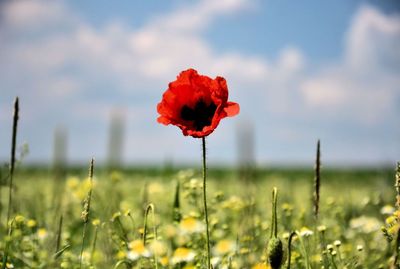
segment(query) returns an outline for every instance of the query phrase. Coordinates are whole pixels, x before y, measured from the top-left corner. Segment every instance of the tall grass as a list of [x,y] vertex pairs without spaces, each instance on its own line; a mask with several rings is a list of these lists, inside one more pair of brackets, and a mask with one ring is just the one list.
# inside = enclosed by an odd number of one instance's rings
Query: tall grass
[[83,254],[85,244],[87,225],[89,221],[90,217],[90,214],[91,204],[93,185],[93,177],[94,163],[94,159],[92,158],[90,163],[89,170],[89,177],[90,185],[88,193],[84,201],[84,205],[81,217],[83,221],[82,241],[80,254],[79,263],[79,268],[82,268],[82,264]]
[[10,217],[12,213],[13,195],[13,188],[14,188],[13,184],[14,172],[15,168],[16,156],[15,158],[16,150],[17,130],[19,115],[19,99],[17,96],[14,103],[14,108],[13,123],[12,132],[11,153],[9,173],[9,186],[8,205],[6,223],[5,227],[8,231],[8,236],[4,238],[6,239],[5,244],[5,248],[2,261],[2,269],[5,269],[8,259],[10,242],[10,238],[12,233],[12,221],[10,224]]
[[17,96],[14,103],[14,110],[13,123],[12,132],[11,153],[10,165],[9,174],[9,192],[8,207],[7,212],[6,227],[9,227],[9,223],[10,217],[12,213],[13,191],[13,182],[15,166],[16,159],[15,154],[16,156],[16,146],[17,134],[17,130],[19,115],[19,99]]
[[317,144],[316,155],[315,168],[314,187],[314,200],[313,198],[314,204],[314,216],[317,221],[318,219],[319,211],[320,193],[321,179],[320,170],[321,166],[320,157],[320,140],[318,140]]

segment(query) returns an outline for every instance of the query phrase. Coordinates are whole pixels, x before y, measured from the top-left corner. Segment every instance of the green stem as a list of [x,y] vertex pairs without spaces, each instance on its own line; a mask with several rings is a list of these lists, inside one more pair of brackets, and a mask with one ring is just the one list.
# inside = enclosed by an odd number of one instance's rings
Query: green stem
[[277,238],[277,188],[274,187],[273,189],[272,196],[272,212],[271,229],[270,238]]
[[118,262],[117,262],[115,266],[114,265],[114,269],[116,269],[120,267],[120,266],[124,264],[127,265],[128,269],[131,265],[130,262],[127,260],[122,260]]
[[120,217],[117,217],[116,219],[116,223],[117,223],[119,228],[121,231],[121,237],[123,241],[124,241],[126,246],[128,247],[128,240],[129,242],[128,237],[127,232],[126,232],[124,227],[121,221]]
[[338,268],[335,262],[334,257],[335,256],[331,255],[331,259],[332,263],[334,269],[337,269]]
[[127,214],[131,222],[132,227],[132,231],[135,231],[136,229],[135,221],[134,220],[130,212],[127,213],[129,214]]
[[97,240],[98,230],[98,226],[96,226],[94,236],[94,238],[92,246],[90,261],[90,264],[93,265],[94,256],[96,247]]
[[152,205],[153,204],[150,204],[146,206],[145,213],[144,223],[143,238],[143,243],[144,247],[146,244],[147,235],[148,227],[147,228],[148,224],[147,225],[148,221],[148,216],[150,209],[151,211]]
[[[12,231],[12,225],[9,225],[10,218],[12,209],[12,205],[13,185],[13,179],[16,157],[15,159],[16,146],[17,128],[17,124],[19,117],[19,101],[18,97],[16,97],[14,105],[13,126],[12,134],[11,155],[10,165],[9,172],[9,194],[8,205],[6,225],[5,227],[8,228],[8,234],[11,235]],[[2,268],[5,268],[7,261],[8,257],[8,253],[9,243],[11,242],[6,241],[6,246],[3,258],[3,263]]]
[[288,240],[288,256],[287,269],[290,269],[291,263],[291,247],[292,241],[294,236],[296,236],[296,233],[295,232],[291,232],[291,233]]
[[59,221],[58,229],[57,233],[56,242],[56,249],[55,253],[57,253],[60,249],[61,242],[62,236],[62,229],[63,219],[63,215],[61,215]]
[[6,239],[5,246],[4,255],[2,261],[2,269],[6,269],[7,262],[9,250],[10,244],[11,242],[12,230],[13,232],[12,228],[14,221],[14,219],[13,219],[10,224],[8,232],[8,238]]
[[206,235],[207,255],[207,263],[208,267],[206,268],[211,269],[211,264],[210,250],[209,229],[208,213],[207,206],[206,185],[207,172],[206,159],[206,142],[205,137],[202,137],[202,152],[203,172],[203,192],[204,208],[206,227]]
[[85,241],[86,237],[87,222],[84,222],[84,224],[82,234],[82,241],[80,253],[79,260],[79,268],[81,269],[82,267],[83,254]]
[[[146,243],[148,220],[148,216],[150,209],[152,212],[153,230],[154,236],[154,240],[157,241],[157,231],[155,219],[155,212],[154,205],[151,203],[147,205],[145,213],[144,231],[143,238],[143,244],[145,247]],[[158,269],[158,260],[157,253],[154,253],[154,257],[155,269]]]
[[177,223],[179,223],[181,219],[180,206],[180,184],[178,180],[176,185],[174,201],[173,206],[173,221]]
[[297,235],[300,240],[299,239],[303,253],[304,258],[305,256],[304,264],[305,262],[305,267],[306,269],[310,269],[311,267],[309,257],[309,250],[304,241],[304,238],[302,237],[298,234]]

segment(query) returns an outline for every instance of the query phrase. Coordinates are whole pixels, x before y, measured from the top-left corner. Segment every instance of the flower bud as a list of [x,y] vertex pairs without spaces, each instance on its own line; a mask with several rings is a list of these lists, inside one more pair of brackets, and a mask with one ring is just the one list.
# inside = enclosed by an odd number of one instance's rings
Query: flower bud
[[283,247],[282,241],[278,238],[273,238],[271,238],[268,244],[268,261],[272,269],[279,269],[283,263],[284,252]]

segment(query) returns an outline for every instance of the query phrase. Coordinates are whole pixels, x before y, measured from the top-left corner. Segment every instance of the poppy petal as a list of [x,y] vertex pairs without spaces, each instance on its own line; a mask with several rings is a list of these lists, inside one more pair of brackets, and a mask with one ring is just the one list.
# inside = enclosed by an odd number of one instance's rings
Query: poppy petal
[[227,102],[226,107],[225,105],[224,110],[226,113],[227,117],[231,117],[236,115],[239,114],[240,110],[240,108],[239,104],[232,102]]

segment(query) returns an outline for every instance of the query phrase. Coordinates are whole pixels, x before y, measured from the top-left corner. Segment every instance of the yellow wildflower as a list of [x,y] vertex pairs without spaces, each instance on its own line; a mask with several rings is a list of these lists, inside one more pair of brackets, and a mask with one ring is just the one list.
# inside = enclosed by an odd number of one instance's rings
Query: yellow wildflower
[[169,260],[167,256],[163,256],[165,257],[162,257],[159,261],[161,265],[166,266],[169,264]]
[[127,254],[128,259],[133,260],[135,260],[142,256],[143,257],[148,257],[150,256],[150,252],[149,251],[144,245],[142,240],[136,240],[132,241],[128,244],[129,250]]
[[234,241],[226,239],[222,239],[224,240],[220,240],[215,246],[213,250],[214,254],[217,256],[222,256],[235,251],[236,249],[236,245]]
[[192,217],[186,217],[181,221],[179,226],[182,232],[185,233],[199,233],[204,231],[204,224],[196,219]]
[[195,257],[195,252],[190,249],[183,247],[179,247],[181,248],[178,248],[174,251],[172,259],[172,263],[175,264],[183,262],[188,262],[192,261]]
[[35,220],[31,219],[30,218],[27,222],[27,226],[30,228],[36,227],[37,223]]
[[39,228],[37,232],[38,238],[42,240],[46,238],[48,234],[47,230],[44,228]]

